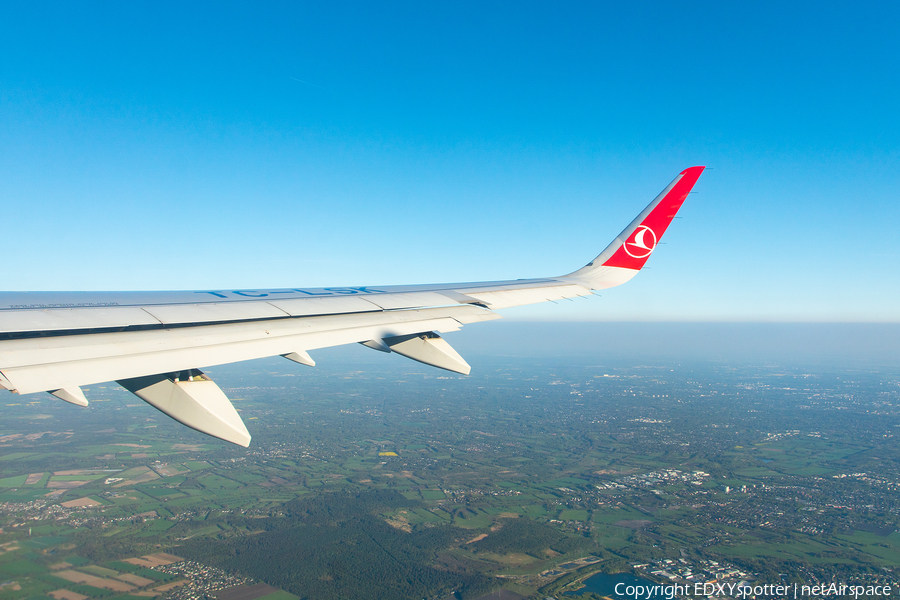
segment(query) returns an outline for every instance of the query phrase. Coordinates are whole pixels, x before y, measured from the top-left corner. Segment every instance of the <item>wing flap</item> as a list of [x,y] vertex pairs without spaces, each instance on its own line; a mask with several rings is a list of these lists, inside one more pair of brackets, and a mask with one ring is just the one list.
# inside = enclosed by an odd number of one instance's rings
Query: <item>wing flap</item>
[[137,325],[160,325],[159,321],[139,307],[80,307],[74,308],[0,310],[0,332],[28,332],[115,328],[121,328]]
[[149,306],[142,307],[145,311],[160,322],[167,325],[181,324],[249,320],[268,319],[291,316],[287,313],[268,302],[249,301],[245,302],[180,304]]
[[167,373],[326,347],[429,331],[452,331],[467,323],[500,318],[496,314],[476,306],[467,305],[432,309],[367,313],[350,315],[202,326],[188,328],[96,334],[89,336],[61,336],[48,338],[13,340],[0,344],[0,364],[4,365],[1,373],[17,392],[28,393],[137,377],[151,373]]
[[373,312],[381,310],[378,306],[360,296],[332,296],[325,298],[305,298],[268,301],[268,303],[294,317],[308,316]]
[[459,303],[452,300],[445,295],[435,292],[425,291],[427,292],[397,293],[374,294],[366,297],[366,300],[376,305],[385,310],[390,310],[427,307],[431,306],[454,305]]
[[490,309],[499,309],[523,305],[590,295],[590,291],[582,286],[574,284],[565,284],[561,285],[542,285],[531,287],[524,286],[517,288],[511,285],[509,289],[484,290],[474,289],[462,289],[458,291],[488,305]]

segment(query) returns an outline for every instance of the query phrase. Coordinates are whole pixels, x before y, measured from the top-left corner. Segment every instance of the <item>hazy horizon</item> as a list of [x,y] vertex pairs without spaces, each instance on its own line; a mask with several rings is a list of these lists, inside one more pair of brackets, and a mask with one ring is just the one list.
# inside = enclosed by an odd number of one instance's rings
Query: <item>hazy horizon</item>
[[[639,363],[643,362],[704,361],[719,363],[785,365],[843,365],[858,368],[900,367],[900,324],[856,323],[694,323],[672,322],[548,322],[494,321],[472,325],[442,335],[476,370],[479,365],[505,359],[541,359],[561,363],[571,359]],[[310,350],[320,366],[336,362],[346,366],[348,362],[377,368],[395,361],[412,362],[402,357],[375,352],[357,345]],[[229,365],[221,365],[216,369],[227,369]]]

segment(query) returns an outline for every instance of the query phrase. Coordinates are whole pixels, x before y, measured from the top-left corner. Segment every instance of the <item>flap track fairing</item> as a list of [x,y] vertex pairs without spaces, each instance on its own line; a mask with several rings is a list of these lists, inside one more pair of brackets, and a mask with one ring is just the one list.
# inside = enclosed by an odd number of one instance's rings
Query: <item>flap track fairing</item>
[[306,351],[299,350],[286,354],[281,355],[287,359],[297,363],[312,367],[314,367],[316,364],[314,360]]
[[466,375],[470,373],[471,367],[448,343],[435,332],[423,333],[384,338],[382,341],[391,351],[425,364],[446,370]]
[[78,406],[87,407],[89,403],[80,387],[76,386],[69,387],[55,390],[48,392],[52,395],[67,402]]
[[197,369],[186,371],[155,375],[117,381],[120,385],[170,417],[198,431],[244,447],[249,447],[251,437],[238,413],[218,385]]

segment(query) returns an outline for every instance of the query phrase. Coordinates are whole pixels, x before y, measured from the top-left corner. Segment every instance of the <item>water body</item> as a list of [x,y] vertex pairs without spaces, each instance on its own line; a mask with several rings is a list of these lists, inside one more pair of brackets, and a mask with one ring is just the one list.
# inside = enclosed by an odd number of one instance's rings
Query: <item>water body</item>
[[[562,595],[569,596],[580,596],[589,592],[616,599],[617,600],[637,600],[637,597],[633,595],[616,594],[615,591],[617,584],[624,584],[619,587],[620,591],[624,591],[629,586],[646,586],[661,585],[654,582],[625,573],[613,574],[597,573],[584,581],[585,587],[573,592],[566,592]],[[657,598],[663,598],[663,594],[658,594]],[[644,595],[642,600],[646,600],[646,595]]]

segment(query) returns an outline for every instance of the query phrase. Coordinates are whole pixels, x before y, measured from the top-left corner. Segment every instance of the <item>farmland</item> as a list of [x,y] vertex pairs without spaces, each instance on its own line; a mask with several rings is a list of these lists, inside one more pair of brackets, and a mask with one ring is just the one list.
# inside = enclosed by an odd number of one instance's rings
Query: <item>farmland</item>
[[[467,379],[404,364],[351,371],[344,365],[300,372],[277,361],[260,361],[218,376],[255,437],[250,449],[232,447],[180,427],[118,388],[102,385],[86,392],[93,404],[85,411],[42,396],[27,396],[5,407],[0,436],[0,577],[3,596],[15,600],[58,594],[60,600],[174,595],[179,588],[160,589],[179,577],[125,560],[166,552],[229,575],[305,597],[363,597],[365,585],[385,597],[458,595],[467,598],[501,587],[523,594],[554,593],[590,573],[632,570],[634,565],[667,559],[726,562],[761,580],[784,573],[799,581],[883,577],[900,561],[897,507],[900,459],[894,435],[900,425],[900,388],[897,374],[710,365],[526,365],[496,361]],[[372,582],[406,580],[406,588],[378,587]],[[352,567],[368,560],[368,571],[351,575]],[[306,556],[299,564],[284,557]]]

